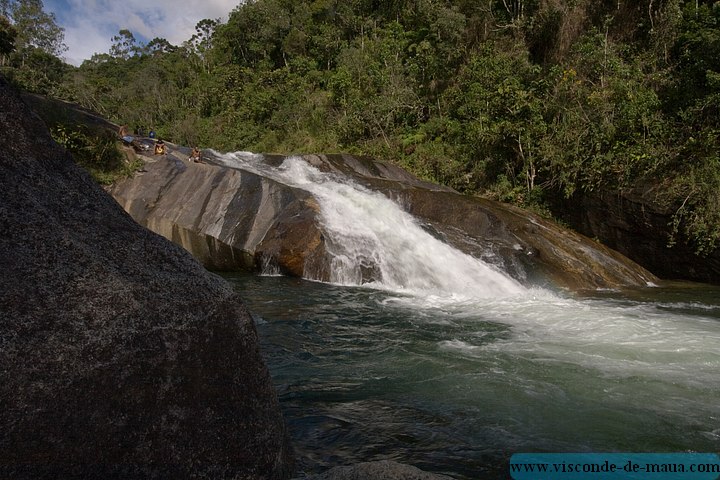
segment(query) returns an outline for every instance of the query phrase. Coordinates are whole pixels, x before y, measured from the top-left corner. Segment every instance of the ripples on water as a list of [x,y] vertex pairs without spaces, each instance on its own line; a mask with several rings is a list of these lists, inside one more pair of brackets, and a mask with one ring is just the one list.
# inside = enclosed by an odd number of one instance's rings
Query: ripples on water
[[465,479],[503,477],[511,453],[540,451],[559,452],[608,451],[644,452],[691,451],[720,451],[720,306],[717,289],[697,285],[602,293],[581,297],[528,289],[492,266],[460,252],[438,240],[393,201],[350,180],[319,171],[300,158],[289,158],[277,167],[263,161],[262,156],[237,153],[218,156],[227,166],[251,171],[311,193],[320,207],[319,220],[331,260],[331,279],[335,284],[360,285],[343,287],[277,277],[231,276],[256,318],[264,352],[279,393],[303,472],[317,472],[331,466],[388,458]]
[[716,452],[720,446],[720,290],[702,286],[601,293],[580,299],[537,290],[516,298],[476,300],[405,296],[355,287],[341,287],[279,277],[230,276],[256,318],[262,345],[292,434],[301,472],[318,472],[332,466],[387,458],[463,479],[503,477],[509,456],[516,452],[640,451],[685,451]]

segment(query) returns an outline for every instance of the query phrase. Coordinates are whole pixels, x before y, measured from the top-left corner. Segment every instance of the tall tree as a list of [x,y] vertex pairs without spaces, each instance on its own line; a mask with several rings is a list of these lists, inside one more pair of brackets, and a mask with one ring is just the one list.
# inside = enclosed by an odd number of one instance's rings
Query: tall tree
[[116,58],[127,59],[138,53],[140,49],[132,32],[127,29],[121,29],[118,34],[111,39],[113,42],[110,49],[110,54]]
[[20,52],[32,47],[38,48],[51,55],[59,57],[68,49],[64,42],[64,29],[58,25],[54,14],[45,12],[42,0],[3,0],[2,9],[7,10],[17,32],[16,46]]
[[10,0],[0,0],[0,16],[8,17],[10,14]]
[[15,50],[15,43],[17,35],[17,32],[6,17],[0,15],[0,65],[4,65],[6,56]]
[[202,60],[204,70],[210,73],[210,65],[208,55],[211,50],[213,43],[213,37],[215,30],[220,23],[219,19],[203,19],[196,24],[195,28],[196,32],[189,41],[194,51]]
[[158,37],[154,37],[146,46],[147,53],[151,55],[157,55],[171,53],[178,49],[166,40],[166,39]]

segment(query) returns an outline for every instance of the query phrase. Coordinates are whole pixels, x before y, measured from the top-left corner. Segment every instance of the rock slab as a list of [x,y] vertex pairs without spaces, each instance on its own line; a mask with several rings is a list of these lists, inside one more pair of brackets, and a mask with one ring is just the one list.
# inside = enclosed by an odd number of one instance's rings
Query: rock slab
[[0,78],[0,227],[0,479],[65,478],[200,478],[289,479],[292,468],[291,449],[278,401],[259,350],[254,323],[231,285],[206,270],[184,250],[135,223],[50,137],[44,125]]
[[[333,260],[326,247],[319,204],[310,193],[240,167],[229,167],[211,159],[204,165],[190,164],[170,155],[166,158],[146,160],[145,172],[112,186],[110,193],[136,221],[184,247],[210,269],[261,270],[269,264],[281,273],[327,282]],[[303,155],[302,159],[320,170],[348,179],[395,200],[420,221],[430,233],[464,252],[487,261],[527,285],[574,290],[647,286],[658,281],[657,277],[620,254],[592,240],[516,207],[485,199],[464,196],[448,188],[422,181],[398,167],[367,158],[343,154]],[[261,161],[274,168],[286,159],[278,155],[262,155]]]

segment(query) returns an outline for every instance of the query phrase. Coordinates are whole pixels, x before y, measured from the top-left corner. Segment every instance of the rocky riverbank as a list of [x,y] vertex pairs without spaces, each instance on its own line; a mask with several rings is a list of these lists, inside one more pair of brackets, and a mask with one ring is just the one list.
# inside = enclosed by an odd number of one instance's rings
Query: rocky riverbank
[[51,139],[45,126],[0,78],[0,141],[4,147],[0,160],[0,364],[0,477],[10,479],[65,478],[208,478],[289,479],[293,468],[291,448],[279,404],[258,346],[254,323],[241,301],[227,282],[208,272],[181,248],[138,225]]

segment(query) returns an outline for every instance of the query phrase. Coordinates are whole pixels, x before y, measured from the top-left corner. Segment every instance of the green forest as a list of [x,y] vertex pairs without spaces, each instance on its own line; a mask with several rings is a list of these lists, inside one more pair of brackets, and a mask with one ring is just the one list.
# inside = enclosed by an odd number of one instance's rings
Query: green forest
[[264,153],[321,153],[344,152],[367,155],[403,166],[419,176],[452,187],[465,194],[489,197],[549,214],[553,201],[585,192],[653,188],[659,205],[674,212],[671,240],[690,241],[699,254],[717,248],[720,238],[720,2],[693,0],[247,0],[236,7],[225,24],[215,19],[201,20],[186,43],[174,46],[161,37],[142,44],[127,30],[119,31],[109,52],[97,54],[77,68],[62,62],[63,33],[38,0],[0,0],[0,71],[20,89],[76,103],[118,123],[155,129],[162,138],[181,144],[227,151],[246,150]]

